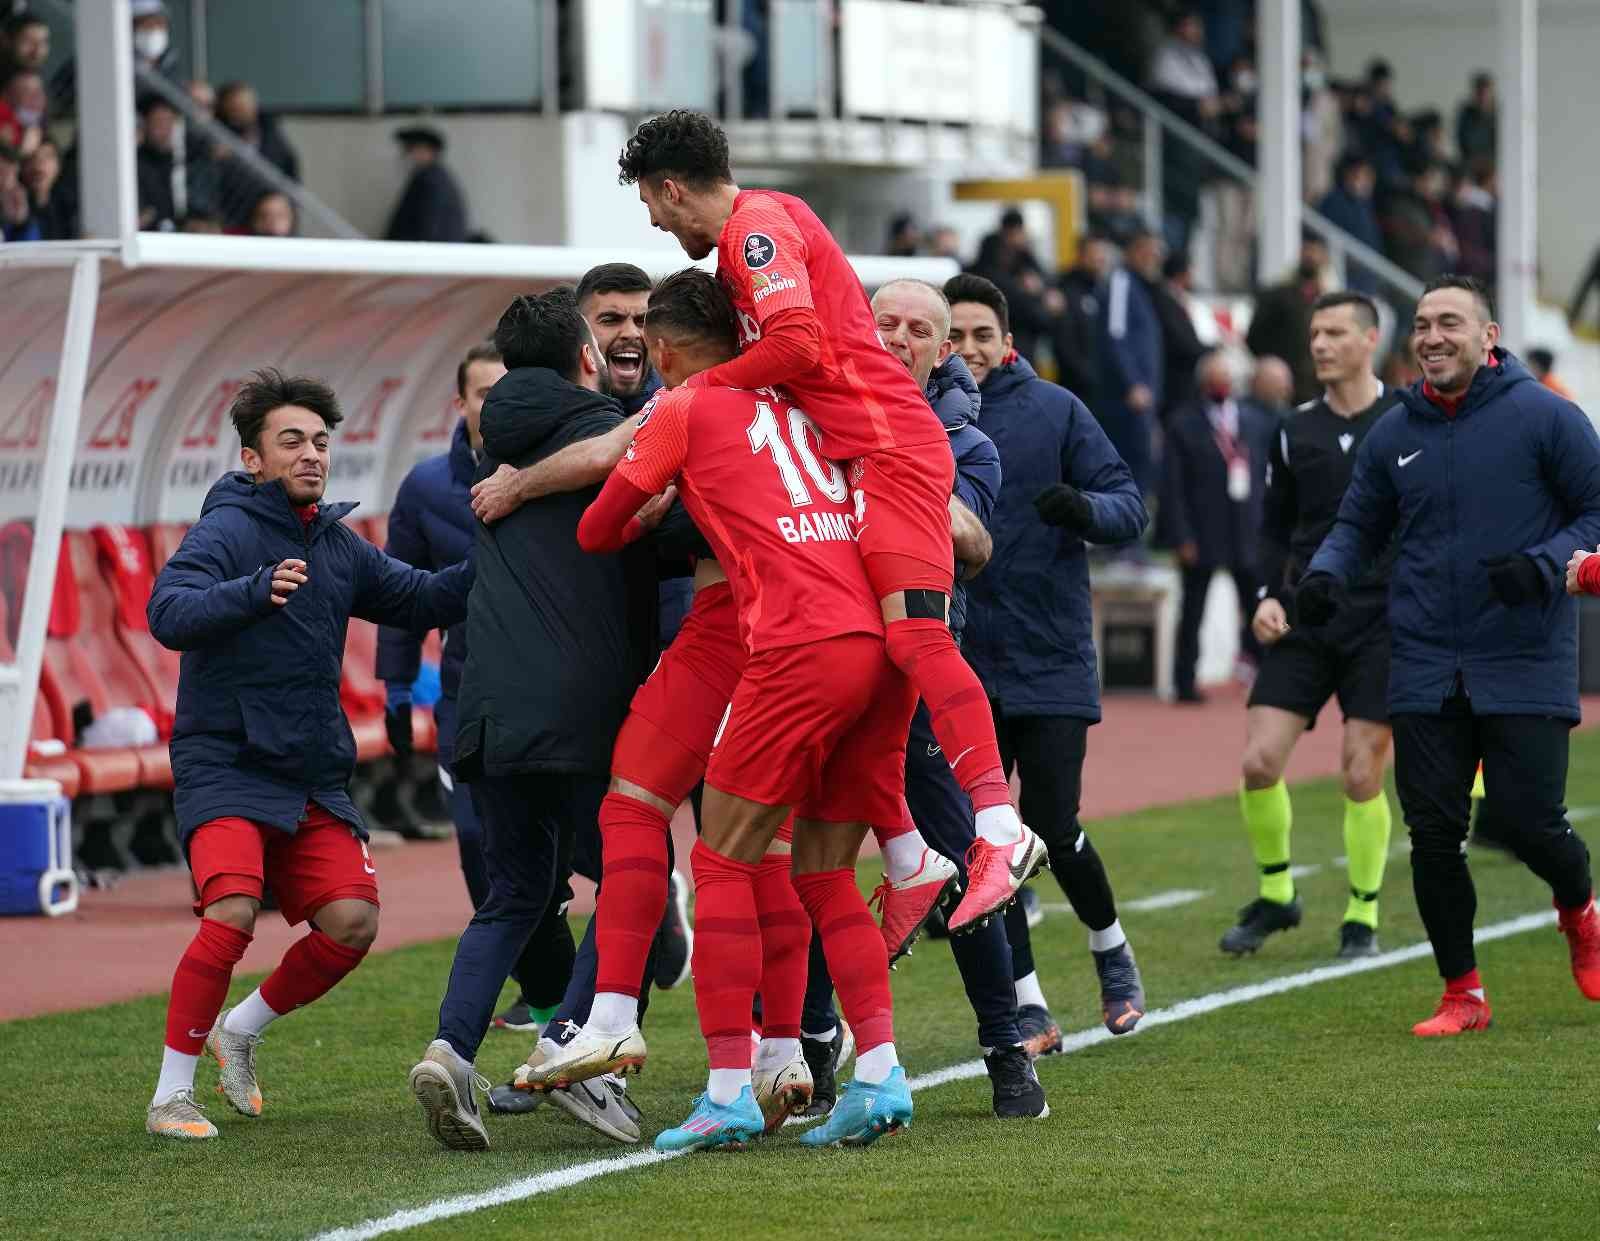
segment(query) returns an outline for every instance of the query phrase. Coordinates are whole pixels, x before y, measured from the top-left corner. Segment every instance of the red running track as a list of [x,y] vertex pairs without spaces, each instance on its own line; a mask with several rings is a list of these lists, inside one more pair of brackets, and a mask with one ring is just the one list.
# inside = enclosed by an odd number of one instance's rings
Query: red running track
[[[111,890],[85,892],[77,912],[62,918],[0,918],[0,954],[7,963],[7,985],[0,995],[0,1020],[89,1007],[167,991],[175,964],[195,931],[188,876],[179,870],[129,878]],[[1228,794],[1236,788],[1244,735],[1241,692],[1224,686],[1205,705],[1173,706],[1144,696],[1108,697],[1103,723],[1090,731],[1084,782],[1083,816],[1090,820],[1195,798]],[[451,840],[374,851],[384,903],[377,951],[458,935],[471,913]],[[1325,713],[1323,724],[1304,738],[1290,761],[1290,780],[1328,776],[1338,771],[1340,730],[1333,713]],[[241,968],[245,972],[268,972],[297,935],[271,913],[263,915]],[[692,823],[682,811],[673,823],[679,860],[686,859],[693,840]],[[577,879],[574,913],[592,909],[593,887]],[[1600,696],[1584,699],[1585,719],[1600,719]]]

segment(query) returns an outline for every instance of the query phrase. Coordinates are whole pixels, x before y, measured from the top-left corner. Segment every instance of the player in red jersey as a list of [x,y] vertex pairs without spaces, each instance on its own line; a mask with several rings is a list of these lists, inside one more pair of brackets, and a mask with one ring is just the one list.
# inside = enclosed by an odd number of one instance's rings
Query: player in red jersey
[[967,891],[948,923],[954,932],[1005,905],[1045,858],[1044,845],[1021,823],[1012,806],[984,690],[962,657],[946,624],[954,571],[947,510],[955,469],[946,433],[906,370],[881,344],[865,292],[837,243],[803,201],[787,194],[741,190],[732,180],[726,136],[712,120],[696,113],[673,111],[642,123],[619,157],[621,182],[636,185],[654,226],[672,233],[692,259],[718,251],[718,272],[734,303],[743,355],[693,377],[690,384],[751,389],[782,385],[820,429],[822,457],[850,461],[860,555],[884,620],[888,655],[911,679],[930,710],[934,731],[976,813],[978,834]]
[[[633,444],[580,524],[579,539],[590,550],[618,549],[639,528],[632,514],[676,479],[686,506],[728,575],[749,657],[708,764],[701,839],[694,849],[696,1003],[711,1062],[709,1087],[684,1125],[658,1136],[658,1149],[682,1149],[744,1141],[766,1127],[753,1097],[748,1013],[762,981],[758,870],[782,822],[794,811],[793,883],[819,935],[859,1046],[856,1089],[848,1088],[825,1125],[806,1136],[810,1142],[868,1142],[910,1120],[911,1101],[895,1052],[885,946],[854,881],[854,861],[868,824],[900,820],[905,734],[915,702],[915,687],[885,658],[880,612],[854,547],[856,520],[843,469],[818,452],[818,430],[802,410],[774,392],[679,387],[659,397],[638,430]],[[693,268],[663,281],[652,295],[646,324],[662,375],[674,383],[733,356],[738,335],[733,308],[719,282]]]

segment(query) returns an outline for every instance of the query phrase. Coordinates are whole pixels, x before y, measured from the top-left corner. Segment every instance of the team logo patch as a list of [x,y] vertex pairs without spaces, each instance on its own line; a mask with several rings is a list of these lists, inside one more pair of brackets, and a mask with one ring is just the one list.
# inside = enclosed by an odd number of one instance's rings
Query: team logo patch
[[744,259],[747,267],[753,270],[763,269],[771,263],[776,255],[776,246],[770,237],[761,233],[749,233],[744,244]]
[[1343,433],[1338,436],[1338,443],[1343,453],[1348,454],[1353,443],[1354,436],[1349,433]]

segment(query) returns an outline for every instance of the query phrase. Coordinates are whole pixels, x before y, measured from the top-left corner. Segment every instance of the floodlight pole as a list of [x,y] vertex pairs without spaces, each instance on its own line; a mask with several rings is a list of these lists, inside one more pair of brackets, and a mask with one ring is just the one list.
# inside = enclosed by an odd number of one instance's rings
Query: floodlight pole
[[1500,196],[1497,229],[1497,300],[1502,339],[1515,353],[1526,349],[1537,288],[1537,121],[1538,114],[1537,45],[1537,0],[1501,0],[1499,38],[1501,61],[1497,123],[1497,156]]
[[133,87],[132,21],[129,0],[80,0],[75,9],[76,81],[80,151],[79,169],[83,235],[90,238],[110,238],[126,244],[137,230],[137,179],[134,138],[136,126]]
[[1256,204],[1259,238],[1257,283],[1267,286],[1281,279],[1294,260],[1300,248],[1302,193],[1301,119],[1301,17],[1299,0],[1259,0],[1257,11],[1257,39],[1260,67],[1260,89],[1257,105],[1259,165]]

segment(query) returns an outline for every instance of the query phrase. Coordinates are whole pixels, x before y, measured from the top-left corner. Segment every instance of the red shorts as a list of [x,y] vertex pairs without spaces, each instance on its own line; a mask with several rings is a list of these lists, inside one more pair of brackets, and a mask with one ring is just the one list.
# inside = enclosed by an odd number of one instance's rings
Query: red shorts
[[731,702],[706,773],[706,782],[718,790],[762,805],[795,807],[797,817],[830,821],[899,824],[906,738],[916,701],[915,691],[887,659],[880,636],[851,634],[753,654]]
[[850,475],[857,508],[859,550],[875,595],[879,598],[906,589],[932,589],[949,595],[954,585],[954,555],[950,532],[949,504],[955,476],[954,459],[947,440],[903,448],[885,449],[852,461]]
[[305,816],[293,834],[239,817],[219,818],[200,825],[189,839],[189,863],[199,895],[192,908],[199,917],[207,906],[225,897],[239,895],[261,900],[264,880],[270,886],[286,922],[292,926],[311,918],[317,910],[335,899],[358,899],[379,906],[376,872],[367,845],[350,826],[314,803],[308,803]]
[[613,748],[612,775],[640,786],[674,804],[681,802],[704,776],[717,730],[744,670],[746,652],[738,629],[738,614],[729,583],[719,582],[696,591],[690,612],[648,679],[637,691]]

